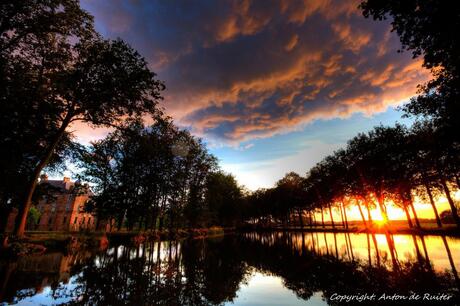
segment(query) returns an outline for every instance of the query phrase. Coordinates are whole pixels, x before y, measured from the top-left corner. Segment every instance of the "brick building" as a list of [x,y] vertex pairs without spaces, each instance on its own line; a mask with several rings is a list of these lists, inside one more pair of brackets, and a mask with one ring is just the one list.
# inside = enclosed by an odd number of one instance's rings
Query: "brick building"
[[84,207],[89,198],[92,194],[88,185],[70,181],[69,177],[64,177],[63,180],[49,180],[45,174],[41,176],[40,184],[46,184],[49,191],[49,195],[42,198],[38,203],[37,208],[41,213],[39,222],[35,229],[45,231],[69,231],[92,230],[96,229],[96,217],[92,214],[84,211]]

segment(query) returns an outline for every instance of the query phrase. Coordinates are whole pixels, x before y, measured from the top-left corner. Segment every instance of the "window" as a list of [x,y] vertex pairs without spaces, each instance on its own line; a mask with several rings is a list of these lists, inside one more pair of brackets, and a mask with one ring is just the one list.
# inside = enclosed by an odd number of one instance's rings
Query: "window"
[[66,206],[66,211],[70,211],[71,209],[71,208],[73,201],[74,198],[73,195],[69,195],[67,199]]
[[66,216],[64,216],[63,221],[63,225],[65,225],[66,221],[67,217],[66,219]]
[[48,224],[51,225],[52,223],[52,218],[51,216],[48,220]]

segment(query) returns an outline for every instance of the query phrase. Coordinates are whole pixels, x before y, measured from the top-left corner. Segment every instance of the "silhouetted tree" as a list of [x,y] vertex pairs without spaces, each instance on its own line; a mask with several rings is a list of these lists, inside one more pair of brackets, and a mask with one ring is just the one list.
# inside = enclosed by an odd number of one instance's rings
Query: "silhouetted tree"
[[93,143],[89,150],[82,151],[81,157],[82,177],[94,184],[95,194],[90,201],[90,208],[96,211],[100,218],[108,220],[115,219],[120,229],[125,219],[129,230],[136,224],[140,227],[156,229],[158,223],[160,230],[168,223],[170,229],[185,225],[200,226],[208,223],[205,213],[209,207],[216,209],[220,221],[233,220],[234,216],[227,211],[232,203],[226,202],[223,208],[215,197],[212,202],[206,202],[206,195],[220,191],[228,197],[231,190],[226,189],[208,190],[210,177],[217,168],[216,158],[209,154],[203,144],[185,131],[178,129],[169,118],[157,116],[153,124],[145,127],[141,119],[127,121],[123,127],[111,133],[104,139]]
[[[149,70],[145,61],[138,53],[121,40],[102,40],[93,28],[92,17],[80,8],[77,0],[50,1],[41,2],[36,1],[24,2],[11,1],[3,2],[0,8],[2,14],[0,28],[1,32],[0,49],[2,57],[0,61],[2,70],[7,71],[18,64],[27,65],[27,71],[34,76],[35,91],[28,92],[32,95],[29,100],[35,103],[28,106],[36,112],[36,116],[45,116],[54,128],[36,165],[32,167],[33,171],[26,185],[16,228],[17,236],[23,235],[28,211],[38,178],[41,172],[49,163],[56,149],[62,142],[63,138],[68,132],[69,125],[78,121],[97,126],[114,126],[127,116],[157,113],[156,105],[164,85],[157,80],[155,74]],[[14,110],[15,101],[8,98],[9,88],[2,88],[4,92],[2,102],[10,106],[10,110]],[[18,116],[22,116],[23,112],[18,112]]]
[[215,172],[208,175],[206,185],[205,198],[211,224],[214,225],[224,225],[226,226],[233,225],[240,220],[242,201],[242,191],[233,175],[220,172]]

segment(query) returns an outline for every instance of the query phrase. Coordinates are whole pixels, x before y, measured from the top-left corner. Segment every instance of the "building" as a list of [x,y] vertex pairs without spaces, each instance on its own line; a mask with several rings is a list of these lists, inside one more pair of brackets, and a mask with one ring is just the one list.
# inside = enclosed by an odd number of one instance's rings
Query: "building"
[[40,219],[35,229],[41,231],[69,231],[92,230],[96,229],[96,216],[85,211],[85,205],[92,193],[88,185],[70,181],[70,178],[64,176],[63,180],[49,180],[46,175],[42,175],[40,181],[39,186],[47,189],[46,195],[41,198],[38,203],[37,208],[40,212]]

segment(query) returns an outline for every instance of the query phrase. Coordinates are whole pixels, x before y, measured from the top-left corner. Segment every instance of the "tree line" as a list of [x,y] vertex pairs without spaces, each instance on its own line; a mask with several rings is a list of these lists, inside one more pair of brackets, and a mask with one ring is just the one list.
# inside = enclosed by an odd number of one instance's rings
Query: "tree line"
[[225,225],[232,216],[233,201],[241,192],[233,176],[226,174],[219,170],[217,159],[209,153],[201,140],[191,136],[189,132],[176,127],[170,118],[162,116],[155,118],[153,125],[145,126],[141,118],[126,121],[123,127],[111,133],[105,138],[95,142],[88,148],[81,151],[79,166],[82,170],[80,175],[92,184],[95,194],[90,200],[88,209],[96,212],[100,220],[111,220],[113,226],[118,230],[126,226],[129,230],[168,229],[191,227],[208,227],[214,225]]
[[460,22],[459,8],[445,1],[397,1],[365,0],[359,6],[365,17],[377,20],[391,19],[392,30],[398,34],[402,45],[400,52],[409,51],[416,57],[423,57],[423,66],[431,70],[433,78],[425,84],[420,84],[418,94],[402,107],[405,117],[411,117],[416,121],[410,129],[398,123],[394,127],[379,126],[367,133],[361,133],[349,141],[346,147],[335,152],[318,163],[303,178],[295,173],[288,173],[274,188],[256,191],[249,197],[248,217],[262,222],[273,217],[287,223],[295,212],[299,217],[298,222],[303,225],[303,211],[307,212],[309,221],[315,218],[314,212],[321,212],[321,224],[324,224],[324,209],[332,216],[332,209],[337,208],[345,227],[347,219],[345,207],[356,204],[365,226],[370,226],[373,222],[370,210],[376,207],[387,222],[387,200],[391,200],[405,212],[409,226],[421,227],[413,202],[416,194],[430,202],[438,227],[443,226],[435,202],[436,195],[444,194],[449,204],[453,220],[460,227],[457,205],[452,194],[452,189],[458,190],[460,186],[460,138],[460,102],[460,40],[455,28]]
[[[259,222],[270,221],[274,218],[280,220],[285,224],[292,219],[302,226],[306,215],[309,223],[318,223],[325,227],[324,211],[328,211],[331,226],[342,225],[348,228],[347,207],[356,206],[365,225],[371,227],[373,222],[371,212],[375,208],[379,210],[386,224],[389,220],[387,209],[390,202],[404,210],[409,227],[421,227],[414,204],[414,199],[417,195],[431,204],[438,227],[443,227],[436,204],[436,198],[443,194],[447,198],[455,223],[460,226],[457,207],[451,189],[459,189],[459,146],[448,147],[440,142],[436,135],[436,129],[428,122],[415,124],[411,129],[399,124],[392,127],[379,126],[367,133],[362,133],[351,139],[345,148],[336,151],[317,164],[303,177],[295,173],[288,173],[274,188],[257,191],[250,196],[249,218],[255,219]],[[337,211],[342,219],[334,221],[332,210]],[[321,220],[315,220],[317,214],[321,214]]]
[[[217,159],[208,153],[203,143],[185,131],[177,129],[159,106],[165,86],[149,68],[144,58],[124,41],[105,39],[95,30],[93,17],[81,8],[78,0],[32,0],[28,1],[3,1],[0,5],[0,157],[0,231],[4,231],[9,213],[14,206],[19,210],[15,231],[16,236],[23,236],[31,206],[40,197],[39,176],[44,171],[59,171],[65,169],[68,162],[80,164],[84,169],[83,177],[94,183],[96,194],[91,203],[101,217],[112,217],[118,220],[125,218],[131,228],[135,222],[147,226],[153,223],[156,215],[161,223],[166,213],[171,224],[182,222],[185,216],[191,225],[202,224],[204,188],[211,173],[218,179],[235,183],[233,178],[217,171]],[[111,128],[115,132],[85,149],[75,141],[74,124]],[[140,118],[153,118],[154,124],[146,128]],[[212,213],[215,219],[221,213]]]

